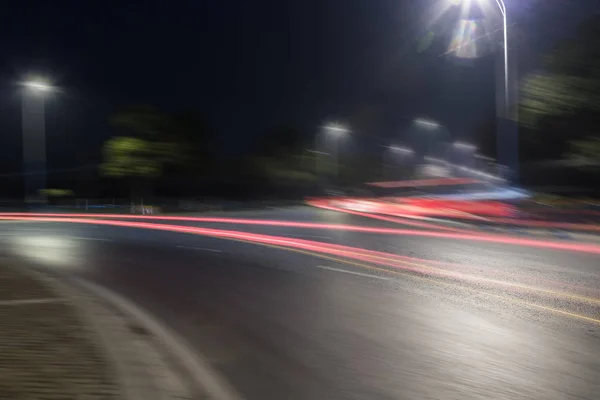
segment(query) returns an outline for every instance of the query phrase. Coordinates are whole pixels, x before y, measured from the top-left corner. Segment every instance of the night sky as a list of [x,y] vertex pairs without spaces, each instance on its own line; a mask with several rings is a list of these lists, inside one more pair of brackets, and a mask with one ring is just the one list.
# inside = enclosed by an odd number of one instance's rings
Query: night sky
[[[240,153],[271,126],[292,125],[310,134],[322,123],[332,118],[348,121],[401,140],[410,117],[424,114],[445,124],[455,137],[471,139],[474,125],[494,111],[494,54],[484,54],[468,61],[442,55],[451,40],[451,28],[459,17],[452,9],[434,21],[433,17],[446,0],[296,0],[84,1],[19,1],[4,1],[0,21],[1,58],[0,83],[3,90],[0,99],[0,174],[18,173],[21,168],[20,100],[17,82],[30,72],[49,76],[62,91],[47,102],[48,146],[50,169],[68,168],[98,162],[101,142],[115,133],[108,123],[109,116],[124,105],[151,104],[168,111],[193,110],[206,117],[219,137],[221,152]],[[540,55],[551,47],[556,39],[566,35],[587,14],[600,11],[600,1],[568,0],[506,0],[514,29],[519,32],[520,76],[537,67]],[[417,52],[418,42],[430,29],[438,34],[426,52]],[[480,18],[478,10],[468,18]]]

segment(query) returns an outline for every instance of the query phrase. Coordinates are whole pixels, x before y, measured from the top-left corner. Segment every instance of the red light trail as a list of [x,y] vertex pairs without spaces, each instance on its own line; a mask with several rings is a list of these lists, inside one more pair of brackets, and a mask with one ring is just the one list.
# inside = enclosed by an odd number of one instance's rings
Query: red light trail
[[[77,223],[148,229],[193,234],[274,246],[283,248],[303,250],[316,253],[332,255],[379,265],[410,272],[432,276],[471,282],[481,285],[501,286],[510,290],[534,292],[540,295],[549,295],[557,297],[564,297],[583,302],[594,303],[600,303],[599,299],[539,288],[522,284],[477,276],[424,264],[428,263],[441,266],[451,267],[462,266],[461,264],[444,263],[365,249],[280,236],[274,236],[243,232],[184,226],[141,222],[90,219],[80,218],[34,217],[9,217],[3,216],[1,220],[18,220]],[[586,246],[561,243],[559,249],[581,251],[600,254],[600,247],[594,246]],[[460,235],[423,231],[417,233],[423,236],[445,237],[450,236],[456,237]],[[543,241],[533,247],[546,247]]]
[[[394,229],[359,227],[354,227],[350,230],[348,226],[332,225],[338,229],[377,233],[386,233],[398,235],[435,238],[486,242],[555,250],[571,251],[595,254],[600,254],[600,246],[584,243],[572,243],[547,241],[496,235],[483,235],[479,233],[464,233],[442,232],[423,231],[404,229]],[[249,240],[256,238],[272,240],[274,239],[288,241],[299,240],[294,238],[279,237],[235,231],[231,231],[197,227],[140,222],[120,221],[87,218],[55,217],[38,217],[0,216],[0,220],[22,220],[77,223],[156,229],[178,232],[204,234],[217,237],[228,237]],[[305,227],[313,224],[295,223]],[[285,221],[280,221],[289,224],[295,224]],[[272,243],[274,244],[285,245],[284,243]]]

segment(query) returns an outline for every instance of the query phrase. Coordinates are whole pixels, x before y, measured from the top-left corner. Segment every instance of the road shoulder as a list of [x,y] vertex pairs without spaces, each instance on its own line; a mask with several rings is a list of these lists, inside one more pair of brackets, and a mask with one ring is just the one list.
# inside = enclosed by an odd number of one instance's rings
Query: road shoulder
[[190,386],[184,370],[167,350],[159,344],[151,331],[104,300],[70,281],[59,276],[32,270],[13,259],[1,258],[0,263],[0,346],[3,350],[0,365],[0,393],[11,398],[68,398],[150,400],[211,398],[201,389]]

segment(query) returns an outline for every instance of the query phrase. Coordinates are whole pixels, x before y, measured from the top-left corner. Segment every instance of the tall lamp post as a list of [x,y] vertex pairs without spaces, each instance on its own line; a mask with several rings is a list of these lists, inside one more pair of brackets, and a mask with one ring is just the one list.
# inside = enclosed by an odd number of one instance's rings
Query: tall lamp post
[[[504,76],[504,113],[507,118],[509,111],[509,83],[508,40],[508,33],[507,12],[505,4],[503,0],[494,0],[500,11],[503,19],[503,40],[504,50],[503,54]],[[454,1],[456,5],[462,3],[468,5],[470,4],[470,0],[462,0],[458,1]],[[479,3],[485,2],[490,0],[478,0]]]
[[23,154],[25,189],[25,201],[27,204],[44,203],[47,201],[45,191],[47,182],[46,171],[46,166],[47,162],[46,155],[45,112],[45,97],[55,89],[49,83],[41,79],[34,79],[23,82],[22,105]]
[[[499,102],[499,110],[497,110],[497,152],[499,161],[511,166],[514,178],[518,179],[519,158],[518,151],[518,125],[510,119],[517,116],[511,111],[511,102],[509,90],[510,82],[508,40],[508,18],[507,11],[504,0],[494,0],[502,16],[503,32],[503,101]],[[462,3],[467,4],[468,0],[461,0]],[[491,0],[478,0],[479,3]]]
[[[338,177],[339,175],[338,153],[339,147],[339,139],[351,132],[348,128],[340,124],[334,123],[329,123],[322,127],[322,133],[318,132],[316,136],[316,144],[315,142],[316,149],[315,153],[317,162],[316,160],[317,175],[319,175],[319,159],[323,156],[328,155],[333,157],[334,172],[334,176]],[[323,149],[326,147],[324,141],[333,141],[333,146],[332,150],[328,152]]]
[[[448,128],[441,124],[435,121],[427,119],[422,118],[418,118],[413,121],[415,125],[430,131],[437,131],[445,134],[446,138],[449,139],[450,135]],[[426,153],[432,153],[432,144],[435,140],[435,137],[430,137],[427,141],[427,146]],[[443,138],[438,138],[439,141],[443,140]]]
[[457,157],[457,164],[460,163],[463,165],[471,167],[473,166],[475,159],[475,154],[477,147],[471,144],[462,142],[453,142],[453,148],[455,149]]
[[[499,8],[503,18],[503,31],[504,53],[504,110],[505,114],[509,114],[509,76],[508,53],[508,34],[507,13],[505,5],[503,0],[495,0],[495,1]],[[505,115],[505,117],[509,117],[509,115]]]
[[399,155],[403,169],[402,170],[402,178],[404,179],[405,175],[404,170],[405,164],[404,162],[406,158],[414,154],[413,150],[404,147],[394,146],[385,146],[384,154],[383,158],[382,167],[383,180],[390,179],[390,175],[388,172],[388,168],[391,164],[391,159],[390,159],[392,155]]
[[498,158],[505,164],[509,166],[512,174],[513,181],[518,180],[519,160],[518,126],[511,118],[516,117],[511,110],[511,100],[509,91],[510,79],[510,75],[508,47],[508,33],[507,12],[505,4],[503,0],[495,0],[503,19],[503,44],[504,48],[503,55],[503,75],[504,79],[503,92],[503,100],[501,109],[497,117],[498,124],[497,145]]

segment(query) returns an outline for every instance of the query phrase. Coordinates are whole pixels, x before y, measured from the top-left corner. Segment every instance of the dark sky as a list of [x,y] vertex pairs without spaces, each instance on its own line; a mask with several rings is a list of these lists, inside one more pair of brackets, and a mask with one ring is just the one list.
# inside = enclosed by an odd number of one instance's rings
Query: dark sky
[[[48,101],[47,112],[50,168],[65,168],[97,161],[101,142],[115,133],[106,121],[112,112],[129,104],[152,104],[167,110],[193,110],[207,117],[219,137],[222,147],[242,152],[253,139],[275,125],[293,125],[309,133],[329,118],[344,119],[401,137],[409,117],[425,114],[446,124],[455,136],[469,138],[474,124],[494,111],[494,82],[493,53],[467,61],[441,55],[452,38],[448,27],[458,16],[450,10],[434,22],[432,17],[446,0],[288,0],[90,1],[6,0],[0,17],[0,75],[1,173],[20,170],[20,109],[17,82],[27,73],[40,73],[52,78],[63,91]],[[506,0],[513,26],[519,33],[522,74],[537,66],[538,57],[588,13],[600,11],[600,0]],[[439,34],[429,50],[418,54],[417,42],[430,28]],[[479,18],[477,10],[469,18]]]

